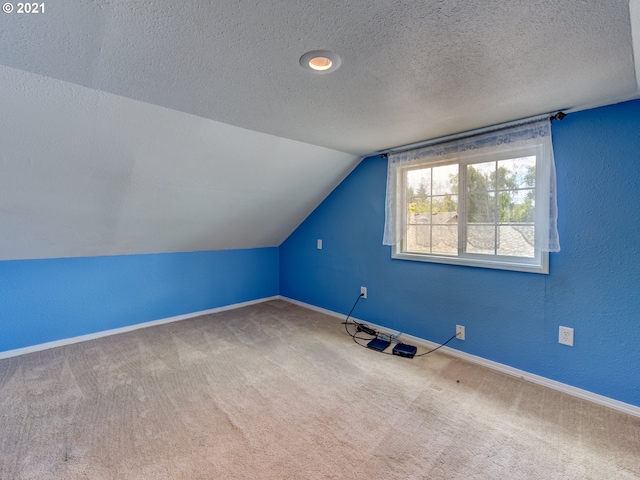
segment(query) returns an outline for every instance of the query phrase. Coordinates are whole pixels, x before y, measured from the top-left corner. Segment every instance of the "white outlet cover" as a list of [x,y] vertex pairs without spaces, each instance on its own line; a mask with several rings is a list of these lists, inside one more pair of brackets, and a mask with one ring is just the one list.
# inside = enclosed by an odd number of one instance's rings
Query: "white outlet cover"
[[317,249],[321,250],[323,247],[323,243],[322,239],[317,239]]
[[574,346],[574,329],[569,327],[559,326],[559,343],[570,346]]

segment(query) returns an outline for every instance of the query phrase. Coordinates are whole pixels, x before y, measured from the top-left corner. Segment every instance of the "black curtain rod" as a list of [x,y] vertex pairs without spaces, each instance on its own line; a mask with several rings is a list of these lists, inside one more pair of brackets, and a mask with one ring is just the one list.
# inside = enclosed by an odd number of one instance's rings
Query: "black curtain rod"
[[[549,119],[551,122],[556,121],[560,121],[564,119],[567,115],[565,112],[560,111],[555,114],[550,116]],[[401,147],[396,150],[398,151],[406,151],[415,148],[421,148],[420,146],[416,146],[416,147],[404,149]],[[388,154],[391,150],[384,153],[379,154],[381,158],[387,158]],[[471,131],[468,136],[472,136],[475,134]],[[433,144],[440,143],[434,140]],[[496,130],[500,128],[499,126],[496,126]],[[526,121],[521,122],[526,124]],[[427,142],[431,144],[428,140]]]

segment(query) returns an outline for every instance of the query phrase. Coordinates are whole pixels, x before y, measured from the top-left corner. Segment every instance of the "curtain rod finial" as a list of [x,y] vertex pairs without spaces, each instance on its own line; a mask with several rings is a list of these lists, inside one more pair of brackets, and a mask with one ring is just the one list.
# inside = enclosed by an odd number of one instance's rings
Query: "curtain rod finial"
[[567,116],[564,112],[561,111],[550,117],[551,121],[556,120],[560,121],[562,120]]

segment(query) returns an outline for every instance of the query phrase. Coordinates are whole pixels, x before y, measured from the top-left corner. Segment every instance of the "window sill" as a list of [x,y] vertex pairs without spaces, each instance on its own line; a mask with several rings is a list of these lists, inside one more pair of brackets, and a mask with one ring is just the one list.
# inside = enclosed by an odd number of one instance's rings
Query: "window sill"
[[428,255],[398,252],[394,251],[392,255],[393,259],[445,264],[494,269],[543,274],[549,274],[548,252],[543,252],[538,262],[518,262],[511,259],[503,261],[498,259],[490,260],[474,257],[461,257],[441,255]]

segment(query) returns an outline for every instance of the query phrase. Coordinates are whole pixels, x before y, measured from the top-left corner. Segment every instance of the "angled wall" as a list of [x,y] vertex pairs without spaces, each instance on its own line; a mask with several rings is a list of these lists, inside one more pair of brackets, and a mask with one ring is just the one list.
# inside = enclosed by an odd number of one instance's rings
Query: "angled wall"
[[[562,252],[550,254],[550,275],[544,275],[405,261],[391,259],[390,247],[382,246],[386,173],[386,160],[376,156],[365,159],[280,247],[280,295],[346,314],[358,296],[360,286],[368,286],[368,299],[360,301],[354,314],[358,318],[439,343],[454,335],[456,324],[466,325],[466,342],[453,340],[452,348],[640,407],[640,349],[640,215],[640,175],[640,100],[571,114],[561,122],[553,122],[553,138],[558,180],[559,224]],[[558,328],[561,324],[575,329],[575,347],[558,344]],[[316,249],[316,239],[323,239],[323,250]]]

